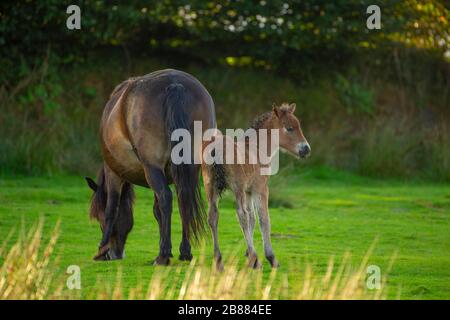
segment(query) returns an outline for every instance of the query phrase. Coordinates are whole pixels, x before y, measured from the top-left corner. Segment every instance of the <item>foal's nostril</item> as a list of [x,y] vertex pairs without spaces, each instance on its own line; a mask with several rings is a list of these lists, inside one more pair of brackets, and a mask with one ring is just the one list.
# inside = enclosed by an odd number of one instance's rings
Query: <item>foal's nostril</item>
[[300,157],[304,157],[308,155],[310,152],[311,151],[309,146],[308,145],[304,145],[300,147],[299,153]]

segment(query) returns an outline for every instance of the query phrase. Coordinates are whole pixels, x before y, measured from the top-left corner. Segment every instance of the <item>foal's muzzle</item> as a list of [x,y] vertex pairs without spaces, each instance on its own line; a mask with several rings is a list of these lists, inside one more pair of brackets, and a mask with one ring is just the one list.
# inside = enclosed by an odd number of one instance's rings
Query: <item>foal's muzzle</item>
[[306,142],[302,142],[299,144],[298,153],[300,157],[300,158],[304,158],[308,156],[310,154],[311,150],[311,149],[308,143]]

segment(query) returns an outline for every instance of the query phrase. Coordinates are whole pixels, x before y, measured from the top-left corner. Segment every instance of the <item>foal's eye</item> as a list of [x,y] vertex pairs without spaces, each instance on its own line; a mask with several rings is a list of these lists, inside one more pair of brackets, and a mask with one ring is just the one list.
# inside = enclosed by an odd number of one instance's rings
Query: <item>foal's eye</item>
[[286,130],[288,132],[292,132],[294,130],[293,127],[287,127]]

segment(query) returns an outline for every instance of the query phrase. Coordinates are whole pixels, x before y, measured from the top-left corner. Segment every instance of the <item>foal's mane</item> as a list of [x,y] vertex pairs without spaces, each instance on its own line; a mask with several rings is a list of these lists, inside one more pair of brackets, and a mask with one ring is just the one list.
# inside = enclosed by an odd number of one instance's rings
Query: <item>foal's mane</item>
[[258,116],[253,120],[251,125],[250,128],[256,129],[260,129],[267,120],[272,117],[272,111],[268,111]]
[[[273,116],[273,111],[268,111],[256,117],[253,121],[250,127],[251,128],[256,129],[260,129],[265,123],[265,122]],[[282,103],[277,109],[282,112],[287,112],[289,109],[289,104],[287,103]]]

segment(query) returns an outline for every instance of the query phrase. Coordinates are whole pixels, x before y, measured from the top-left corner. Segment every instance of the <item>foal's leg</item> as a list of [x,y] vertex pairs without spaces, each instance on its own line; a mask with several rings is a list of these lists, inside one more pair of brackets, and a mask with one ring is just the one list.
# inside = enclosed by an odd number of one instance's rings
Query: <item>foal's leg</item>
[[264,247],[265,255],[268,260],[273,268],[280,266],[274,255],[271,242],[271,236],[270,234],[271,230],[269,213],[268,208],[268,187],[266,186],[261,192],[256,194],[254,198],[255,200],[255,205],[258,213],[261,231],[262,232]]
[[160,235],[160,251],[158,257],[155,259],[154,264],[159,265],[168,265],[170,261],[170,257],[172,256],[171,249],[172,249],[171,242],[171,225],[172,203],[172,193],[168,185],[166,177],[161,169],[151,166],[145,166],[145,172],[146,178],[149,185],[155,192],[155,198],[154,213],[159,225]]
[[110,260],[111,256],[109,255],[110,245],[111,236],[114,230],[114,228],[118,215],[120,197],[123,184],[123,180],[119,177],[111,170],[105,165],[105,179],[107,196],[107,200],[105,212],[105,218],[103,230],[103,236],[101,241],[99,245],[99,250],[97,254],[94,258],[94,260]]
[[[254,231],[256,220],[255,215],[256,213],[254,212],[253,201],[251,194],[252,193],[246,193],[246,200],[247,210],[249,213],[249,217],[248,215],[249,221],[249,231],[250,235],[252,238],[252,240],[254,235]],[[247,250],[245,255],[248,257],[248,250]]]
[[219,246],[218,235],[218,227],[219,213],[217,205],[219,199],[219,195],[212,182],[209,176],[206,176],[207,173],[205,172],[206,168],[202,168],[203,172],[203,177],[208,204],[208,223],[211,229],[213,238],[214,248],[214,258],[217,270],[223,270],[222,258]]
[[247,243],[247,248],[248,262],[249,266],[255,268],[259,268],[261,265],[257,257],[256,251],[255,251],[253,243],[253,234],[251,233],[250,216],[251,212],[248,211],[248,207],[246,193],[242,191],[235,192],[237,208],[237,213],[239,220],[245,239]]

